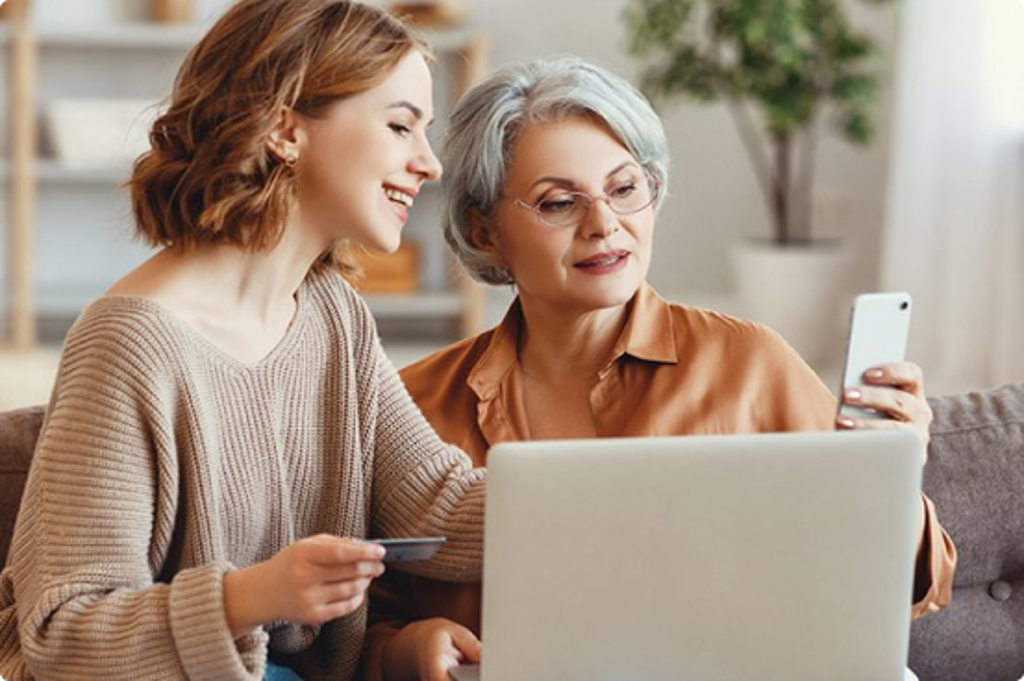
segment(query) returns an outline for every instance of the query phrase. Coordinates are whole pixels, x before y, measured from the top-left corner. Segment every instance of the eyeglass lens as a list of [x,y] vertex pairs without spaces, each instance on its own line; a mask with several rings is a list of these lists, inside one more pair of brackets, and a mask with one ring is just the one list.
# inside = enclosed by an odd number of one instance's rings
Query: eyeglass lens
[[643,173],[633,172],[614,177],[606,194],[600,197],[592,197],[584,193],[557,189],[546,195],[534,205],[533,209],[543,222],[553,226],[567,226],[580,223],[586,218],[594,200],[605,200],[610,209],[617,214],[624,215],[640,211],[652,204],[657,196],[657,184]]

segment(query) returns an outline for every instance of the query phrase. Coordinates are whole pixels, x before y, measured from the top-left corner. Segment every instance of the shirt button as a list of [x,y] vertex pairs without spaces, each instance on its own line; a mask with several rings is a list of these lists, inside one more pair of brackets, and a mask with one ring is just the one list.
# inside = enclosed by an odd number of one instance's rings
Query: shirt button
[[1003,580],[997,580],[990,584],[989,589],[990,596],[996,601],[1003,602],[1007,601],[1011,596],[1012,592],[1012,588],[1010,584]]

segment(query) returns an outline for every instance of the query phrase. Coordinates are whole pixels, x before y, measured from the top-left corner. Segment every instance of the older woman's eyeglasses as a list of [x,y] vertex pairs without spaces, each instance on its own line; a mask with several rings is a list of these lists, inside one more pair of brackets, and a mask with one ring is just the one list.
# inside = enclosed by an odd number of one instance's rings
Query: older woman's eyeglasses
[[540,222],[551,227],[574,227],[580,225],[588,216],[594,201],[603,200],[611,211],[618,215],[627,215],[636,213],[652,205],[657,199],[660,193],[660,183],[651,175],[644,173],[615,180],[613,187],[607,193],[600,195],[592,195],[582,192],[557,189],[545,195],[534,204],[530,204],[518,199],[513,200],[515,204],[534,213]]

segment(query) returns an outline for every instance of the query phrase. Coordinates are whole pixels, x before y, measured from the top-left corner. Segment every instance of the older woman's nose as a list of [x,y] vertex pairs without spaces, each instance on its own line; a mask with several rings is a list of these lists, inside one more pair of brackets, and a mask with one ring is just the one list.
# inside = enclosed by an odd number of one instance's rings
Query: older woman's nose
[[610,208],[604,200],[592,200],[587,214],[580,226],[580,234],[585,238],[602,238],[619,230],[621,226],[620,219]]

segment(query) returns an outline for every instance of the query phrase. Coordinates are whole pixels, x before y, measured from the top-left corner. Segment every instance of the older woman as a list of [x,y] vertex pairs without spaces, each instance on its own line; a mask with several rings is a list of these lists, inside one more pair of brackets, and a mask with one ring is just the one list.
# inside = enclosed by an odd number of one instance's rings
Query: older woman
[[[867,376],[873,387],[846,391],[845,400],[887,413],[893,420],[857,421],[836,417],[836,403],[828,389],[778,334],[758,324],[706,310],[667,303],[645,281],[650,262],[656,214],[667,185],[667,153],[663,127],[645,99],[623,80],[578,59],[563,58],[507,67],[477,86],[460,104],[452,118],[446,148],[446,239],[474,278],[493,285],[513,285],[519,295],[498,327],[449,347],[407,368],[402,375],[413,397],[442,437],[466,450],[480,467],[486,464],[486,450],[497,442],[524,439],[757,432],[851,428],[916,428],[926,439],[931,415],[923,394],[921,370],[909,363],[882,366]],[[478,586],[449,584],[395,574],[373,596],[376,614],[365,661],[368,678],[444,680],[449,666],[479,656],[480,593]],[[923,500],[914,611],[915,617],[948,604],[956,552],[927,499]]]

